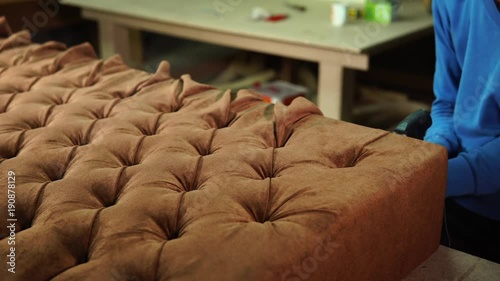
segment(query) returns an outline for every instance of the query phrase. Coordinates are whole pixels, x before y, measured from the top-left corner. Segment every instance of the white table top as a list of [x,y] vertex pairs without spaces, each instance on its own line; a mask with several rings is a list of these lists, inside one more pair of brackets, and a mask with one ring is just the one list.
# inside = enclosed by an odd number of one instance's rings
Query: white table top
[[[186,1],[168,0],[63,0],[62,3],[96,11],[166,23],[245,36],[323,48],[329,50],[340,50],[355,53],[370,53],[403,38],[415,36],[432,30],[433,22],[432,17],[426,12],[422,1],[412,1],[403,3],[401,7],[401,19],[389,25],[384,26],[380,24],[367,22],[362,20],[348,24],[343,27],[333,27],[330,22],[330,1],[322,0],[311,1],[303,0],[295,0],[295,3],[304,3],[308,10],[304,13],[286,7],[283,0],[190,0]],[[284,13],[291,15],[289,19],[274,23],[264,21],[256,22],[250,19],[251,9],[257,5],[276,13]],[[221,13],[216,10],[215,3],[225,3],[226,11]]]

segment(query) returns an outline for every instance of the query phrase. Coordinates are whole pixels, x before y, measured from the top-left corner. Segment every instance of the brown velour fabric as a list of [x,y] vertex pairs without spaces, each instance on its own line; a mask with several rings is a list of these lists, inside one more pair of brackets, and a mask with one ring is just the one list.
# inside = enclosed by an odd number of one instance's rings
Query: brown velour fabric
[[[446,151],[440,147],[400,136],[323,117],[317,107],[305,99],[297,99],[289,107],[265,103],[256,93],[244,90],[234,93],[199,84],[186,75],[178,79],[170,77],[168,63],[161,64],[155,74],[129,69],[117,55],[105,61],[96,59],[94,50],[87,43],[68,49],[61,43],[31,44],[28,33],[20,32],[0,39],[0,219],[1,280],[218,280],[312,280],[399,280],[433,253],[438,247],[446,178]],[[15,274],[8,272],[7,257],[9,253],[7,221],[7,171],[15,171],[16,189]],[[0,32],[10,33],[4,20],[0,20]]]

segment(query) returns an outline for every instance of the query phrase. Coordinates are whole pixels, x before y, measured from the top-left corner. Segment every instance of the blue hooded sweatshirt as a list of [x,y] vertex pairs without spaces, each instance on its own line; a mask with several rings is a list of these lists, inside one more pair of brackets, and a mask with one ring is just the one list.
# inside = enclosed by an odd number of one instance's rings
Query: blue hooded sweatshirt
[[425,140],[445,146],[449,152],[447,196],[455,199],[457,203],[473,212],[488,218],[500,221],[500,13],[494,0],[434,0],[433,7],[435,25],[437,62],[434,83],[435,100],[432,106],[433,124],[426,134]]

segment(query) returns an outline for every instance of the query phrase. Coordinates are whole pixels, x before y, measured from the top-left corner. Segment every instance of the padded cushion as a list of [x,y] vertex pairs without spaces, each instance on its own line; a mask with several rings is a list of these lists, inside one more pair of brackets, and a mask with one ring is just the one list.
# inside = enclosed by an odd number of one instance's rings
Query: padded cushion
[[446,151],[437,146],[323,117],[317,107],[301,97],[288,106],[268,104],[256,93],[245,90],[237,92],[223,91],[195,82],[187,75],[177,79],[170,77],[168,63],[162,63],[155,74],[129,69],[117,55],[105,61],[96,59],[94,50],[87,43],[68,49],[61,43],[31,44],[29,34],[22,32],[10,35],[4,19],[0,21],[0,95],[0,221],[6,223],[7,195],[6,188],[8,170],[16,173],[16,274],[7,272],[8,229],[0,227],[0,255],[2,280],[311,280],[399,280],[435,251],[439,240],[446,176]]

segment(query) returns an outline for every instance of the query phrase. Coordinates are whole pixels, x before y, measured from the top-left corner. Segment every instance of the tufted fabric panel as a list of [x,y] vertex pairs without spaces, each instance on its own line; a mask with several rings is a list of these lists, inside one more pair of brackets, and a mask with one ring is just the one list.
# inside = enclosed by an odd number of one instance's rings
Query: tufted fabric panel
[[[97,59],[94,50],[87,43],[69,49],[59,43],[31,44],[28,32],[11,34],[4,18],[0,18],[0,219],[1,280],[173,280],[177,281],[192,280],[399,280],[438,248],[446,175],[446,152],[437,146],[323,117],[317,107],[305,99],[298,98],[289,107],[265,103],[257,93],[249,91],[223,91],[195,82],[187,75],[175,79],[170,76],[168,63],[162,63],[155,74],[129,69],[117,55],[105,61]],[[7,228],[7,184],[9,171],[15,172],[15,245],[16,263],[15,274],[7,271],[8,240],[12,235]]]

